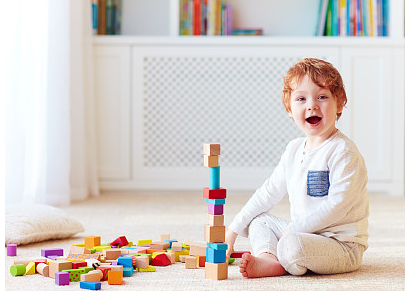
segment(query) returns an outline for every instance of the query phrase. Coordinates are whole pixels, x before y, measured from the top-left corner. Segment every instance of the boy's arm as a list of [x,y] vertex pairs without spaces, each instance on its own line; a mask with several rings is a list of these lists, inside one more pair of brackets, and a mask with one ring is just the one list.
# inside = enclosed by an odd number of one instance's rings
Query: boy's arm
[[330,184],[327,198],[315,209],[309,209],[305,215],[296,218],[289,225],[290,231],[310,233],[315,233],[322,232],[325,228],[344,223],[354,223],[358,218],[346,217],[354,207],[362,207],[363,203],[368,209],[368,200],[366,192],[367,174],[363,159],[359,153],[346,151],[338,153],[334,156],[330,165]]

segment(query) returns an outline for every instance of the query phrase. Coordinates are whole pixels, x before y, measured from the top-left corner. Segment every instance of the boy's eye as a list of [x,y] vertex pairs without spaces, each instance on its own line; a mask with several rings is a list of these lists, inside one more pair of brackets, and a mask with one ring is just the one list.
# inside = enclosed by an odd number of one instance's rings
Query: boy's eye
[[322,95],[318,97],[320,98],[318,99],[327,99],[329,97]]
[[303,101],[306,99],[303,97],[298,97],[297,96],[296,101]]

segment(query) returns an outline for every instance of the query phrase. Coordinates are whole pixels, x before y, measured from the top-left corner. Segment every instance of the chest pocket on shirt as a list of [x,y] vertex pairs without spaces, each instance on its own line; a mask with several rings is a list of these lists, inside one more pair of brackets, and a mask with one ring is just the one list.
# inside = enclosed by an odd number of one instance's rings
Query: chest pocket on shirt
[[329,179],[329,171],[308,171],[307,180],[307,192],[308,196],[317,197],[322,197],[328,195],[329,187],[330,186]]

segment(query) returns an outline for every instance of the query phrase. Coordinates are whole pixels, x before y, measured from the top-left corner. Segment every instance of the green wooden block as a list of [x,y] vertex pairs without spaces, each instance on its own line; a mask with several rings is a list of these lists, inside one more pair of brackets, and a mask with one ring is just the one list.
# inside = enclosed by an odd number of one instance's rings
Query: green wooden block
[[70,282],[79,282],[80,280],[80,275],[83,274],[87,273],[84,268],[80,268],[76,269],[72,269],[64,270],[62,271],[67,272],[69,273],[69,276]]
[[85,271],[85,273],[87,273],[95,269],[92,267],[87,266],[85,267],[80,267],[77,269],[84,269]]

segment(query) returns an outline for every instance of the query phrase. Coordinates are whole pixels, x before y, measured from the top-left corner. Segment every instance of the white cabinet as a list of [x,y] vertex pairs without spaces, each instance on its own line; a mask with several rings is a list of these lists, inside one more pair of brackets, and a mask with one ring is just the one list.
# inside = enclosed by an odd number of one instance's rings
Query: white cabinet
[[120,46],[95,46],[94,51],[94,75],[95,79],[96,111],[98,149],[99,177],[101,181],[122,181],[129,180],[131,175],[131,125],[131,102],[130,98],[131,86],[130,80],[131,76],[130,50],[130,46],[126,45]]
[[302,134],[287,116],[281,104],[282,78],[288,67],[304,56],[323,58],[333,63],[342,74],[348,96],[348,103],[338,126],[355,141],[365,158],[369,177],[368,190],[402,194],[404,190],[404,61],[403,45],[385,42],[380,45],[367,45],[357,40],[350,43],[303,40],[286,38],[250,41],[240,40],[227,41],[219,39],[210,41],[199,39],[122,37],[118,38],[97,38],[94,44],[96,57],[96,81],[99,145],[99,172],[102,189],[120,189],[124,190],[145,189],[200,189],[207,184],[207,173],[202,164],[201,146],[203,142],[222,142],[221,167],[221,182],[229,189],[243,189],[254,190],[269,176],[289,140]]

